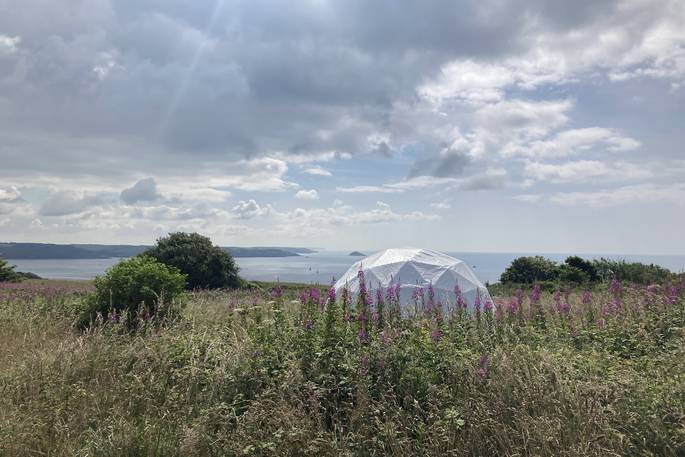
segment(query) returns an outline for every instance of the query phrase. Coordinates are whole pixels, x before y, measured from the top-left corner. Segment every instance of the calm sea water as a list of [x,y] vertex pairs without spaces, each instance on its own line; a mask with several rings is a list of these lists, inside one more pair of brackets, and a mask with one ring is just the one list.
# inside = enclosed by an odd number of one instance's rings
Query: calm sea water
[[[261,280],[270,281],[278,279],[285,282],[319,283],[323,284],[330,283],[332,279],[341,277],[354,262],[358,261],[362,257],[350,257],[347,252],[321,251],[316,253],[297,257],[267,258],[241,258],[235,259],[241,270],[241,276],[249,280]],[[107,268],[117,263],[120,259],[25,260],[8,260],[20,271],[28,271],[50,279],[89,279],[104,272]],[[513,259],[522,255],[529,255],[524,253],[469,253],[450,252],[449,254],[464,261],[470,265],[481,281],[494,282],[498,280],[500,275]],[[595,258],[604,257],[657,264],[676,272],[685,271],[685,256],[606,255],[580,254],[585,258]],[[569,254],[540,254],[555,261],[563,261]]]

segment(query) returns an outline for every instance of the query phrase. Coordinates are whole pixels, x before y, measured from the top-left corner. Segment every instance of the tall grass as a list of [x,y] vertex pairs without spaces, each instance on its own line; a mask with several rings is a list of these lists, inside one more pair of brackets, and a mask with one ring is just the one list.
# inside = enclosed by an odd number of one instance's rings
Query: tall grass
[[87,290],[46,285],[0,285],[0,456],[180,455],[569,455],[684,455],[685,443],[685,283],[676,282],[643,288],[618,283],[591,291],[546,293],[536,289],[496,298],[495,308],[485,302],[478,313],[465,312],[457,295],[442,301],[428,293],[416,297],[416,314],[399,315],[394,291],[369,292],[363,302],[317,289],[298,291],[197,292],[192,295],[181,319],[171,323],[144,321],[134,333],[123,323],[103,317],[102,322],[83,333],[75,327]]

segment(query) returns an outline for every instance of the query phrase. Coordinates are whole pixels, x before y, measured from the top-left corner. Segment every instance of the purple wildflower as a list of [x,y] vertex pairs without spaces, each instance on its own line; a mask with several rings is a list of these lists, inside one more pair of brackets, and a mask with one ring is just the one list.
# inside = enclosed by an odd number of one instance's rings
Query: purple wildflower
[[484,307],[484,311],[487,313],[491,313],[493,309],[493,304],[491,300],[486,300]]
[[329,304],[330,305],[334,304],[336,300],[336,291],[334,287],[331,287],[328,289],[327,300]]
[[484,378],[487,376],[488,368],[488,359],[487,355],[483,354],[479,357],[479,361],[477,367],[477,371],[478,375],[482,378]]
[[531,305],[534,305],[538,303],[540,299],[541,293],[541,289],[539,284],[534,284],[531,293],[530,292],[529,298]]
[[313,323],[311,319],[305,319],[303,323],[303,327],[306,332],[311,332],[313,327]]
[[439,329],[437,327],[432,330],[431,335],[430,335],[434,342],[437,343],[439,342],[441,338],[441,334]]
[[587,305],[591,303],[593,298],[592,292],[586,290],[582,292],[581,297],[581,302],[585,305]]

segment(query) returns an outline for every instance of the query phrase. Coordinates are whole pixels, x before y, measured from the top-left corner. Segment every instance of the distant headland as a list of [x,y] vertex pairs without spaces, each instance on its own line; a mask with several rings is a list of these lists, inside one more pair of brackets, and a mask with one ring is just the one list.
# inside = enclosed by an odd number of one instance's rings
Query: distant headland
[[[89,244],[65,244],[31,243],[0,242],[0,257],[7,259],[99,259],[132,257],[141,253],[150,247],[145,245],[111,245]],[[299,247],[222,247],[234,257],[290,257],[314,253],[314,249]]]

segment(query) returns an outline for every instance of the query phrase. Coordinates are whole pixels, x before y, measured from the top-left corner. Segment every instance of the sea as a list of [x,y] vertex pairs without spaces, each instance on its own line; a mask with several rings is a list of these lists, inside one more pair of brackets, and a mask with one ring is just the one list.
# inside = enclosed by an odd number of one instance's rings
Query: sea
[[[319,284],[328,284],[345,273],[353,263],[363,258],[350,256],[349,252],[322,250],[315,253],[291,257],[244,257],[235,259],[240,268],[240,275],[247,280],[293,282]],[[108,259],[43,259],[39,260],[7,259],[9,263],[16,266],[18,271],[31,272],[48,279],[89,279],[101,274],[107,269],[122,259],[116,258]],[[447,252],[447,254],[462,260],[470,266],[481,281],[492,283],[497,282],[501,274],[513,259],[525,255],[540,255],[559,262],[563,261],[569,254],[550,253],[544,254],[514,253]],[[656,264],[678,273],[685,271],[685,256],[582,254],[577,254],[584,258],[598,258],[603,257],[618,260]]]

